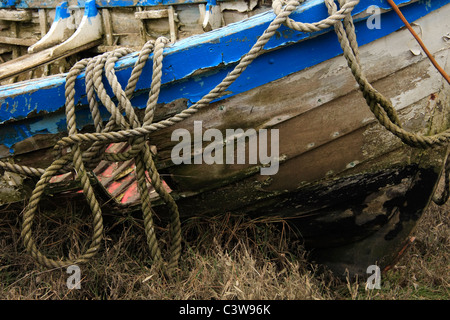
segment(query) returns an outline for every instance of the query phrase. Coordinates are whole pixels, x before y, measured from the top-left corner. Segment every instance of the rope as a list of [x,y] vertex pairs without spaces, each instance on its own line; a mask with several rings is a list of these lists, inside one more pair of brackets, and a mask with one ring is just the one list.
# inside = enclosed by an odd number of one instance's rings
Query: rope
[[[274,0],[273,7],[276,16],[248,53],[244,55],[236,66],[218,85],[191,107],[167,119],[153,123],[154,112],[160,91],[162,70],[163,49],[170,42],[163,37],[147,42],[141,50],[125,89],[122,88],[115,75],[114,64],[122,57],[130,53],[130,49],[120,49],[80,61],[72,67],[66,78],[66,111],[68,135],[57,142],[54,148],[56,160],[45,170],[0,162],[1,168],[15,172],[40,177],[33,192],[23,217],[22,236],[27,251],[41,264],[48,267],[60,267],[75,263],[86,262],[98,251],[103,231],[101,211],[90,184],[89,173],[102,159],[112,161],[122,161],[134,159],[136,167],[135,173],[141,198],[145,230],[152,261],[160,265],[165,274],[169,274],[176,268],[181,252],[181,230],[178,208],[172,196],[165,190],[153,160],[152,154],[146,142],[146,136],[155,131],[169,127],[188,118],[209,105],[211,101],[221,97],[224,92],[242,73],[252,61],[264,52],[264,46],[282,24],[301,32],[314,32],[334,26],[349,67],[370,109],[381,124],[407,144],[414,147],[426,148],[447,144],[450,137],[450,129],[433,136],[424,136],[405,131],[401,125],[395,110],[390,101],[372,87],[362,72],[351,11],[360,2],[356,0],[340,0],[340,10],[332,0],[324,0],[330,14],[327,18],[315,23],[303,23],[294,21],[288,17],[301,2],[297,1]],[[81,255],[73,261],[52,260],[43,255],[37,248],[31,231],[36,209],[43,193],[52,176],[71,169],[73,166],[92,212],[93,220],[93,233],[90,247]],[[167,265],[163,262],[154,228],[151,205],[145,171],[149,173],[153,187],[170,210],[170,256]],[[75,95],[75,79],[85,69],[86,93],[95,128],[95,133],[78,133],[76,127],[74,95]],[[140,75],[149,57],[153,51],[153,75],[143,121],[140,122],[130,101]],[[106,144],[127,140],[131,147],[128,151],[116,154],[105,153]],[[98,109],[97,97],[110,114],[110,119],[103,125]],[[102,78],[104,73],[118,102],[117,106],[105,91]],[[82,153],[80,146],[83,143],[90,143],[89,148]],[[70,145],[71,151],[68,155],[62,155],[62,150]]]
[[398,7],[392,0],[387,0],[391,6],[400,18],[405,25],[427,55],[427,56],[435,67],[447,81],[450,85],[450,77],[437,62],[427,48],[423,42],[411,26]]
[[[445,71],[437,62],[433,56],[429,51],[421,39],[414,30],[411,26],[398,7],[392,0],[387,0],[393,9],[397,14],[410,32],[419,44],[433,65],[450,85],[450,77]],[[450,158],[447,157],[444,168],[444,188],[440,196],[434,195],[432,199],[435,204],[440,205],[444,205],[448,200],[450,196]]]
[[[370,109],[381,125],[399,138],[406,144],[413,147],[422,148],[429,148],[448,145],[450,138],[450,128],[432,136],[426,136],[410,132],[403,129],[397,120],[395,110],[390,101],[385,98],[375,89],[370,84],[364,75],[358,57],[357,59],[358,46],[356,42],[352,37],[355,32],[354,25],[344,18],[344,24],[340,21],[334,25],[335,30],[342,48],[349,67]],[[445,167],[445,189],[440,197],[433,197],[433,201],[438,204],[443,204],[448,200],[450,193],[450,168],[449,159],[447,159]],[[337,11],[337,7],[334,2],[330,0],[325,0],[330,16]],[[342,7],[346,0],[339,0]],[[350,40],[348,34],[352,35]]]
[[[103,231],[102,217],[100,207],[95,197],[87,172],[79,144],[74,144],[71,153],[56,160],[42,173],[42,169],[34,170],[25,167],[21,167],[22,172],[29,172],[36,176],[42,174],[32,194],[23,218],[22,235],[26,249],[40,264],[49,267],[61,267],[76,263],[84,263],[98,251]],[[75,90],[75,81],[78,75],[85,69],[87,94],[96,132],[107,132],[117,126],[124,128],[139,127],[140,123],[129,100],[145,63],[154,46],[154,63],[152,85],[143,123],[151,123],[159,93],[162,70],[162,55],[164,47],[169,41],[165,38],[158,38],[155,46],[152,41],[146,44],[139,57],[125,91],[121,87],[115,76],[114,63],[121,57],[129,53],[129,49],[121,49],[90,59],[84,59],[75,64],[68,74],[66,80],[66,112],[68,135],[77,134],[74,102]],[[90,247],[81,256],[74,260],[61,261],[48,258],[38,250],[31,231],[36,209],[43,193],[51,177],[63,169],[71,160],[93,215],[94,230]],[[181,251],[181,227],[177,205],[171,196],[163,186],[144,136],[139,136],[130,140],[131,149],[126,153],[110,158],[134,159],[136,164],[136,175],[141,196],[144,225],[148,244],[153,262],[160,264],[165,274],[169,274],[176,267]],[[155,190],[166,203],[171,213],[170,224],[171,244],[170,249],[171,255],[167,266],[162,265],[162,259],[155,233],[150,200],[150,190],[146,180],[146,170],[150,174],[152,184]],[[106,145],[95,141],[83,155],[94,157],[94,166],[102,159],[98,155],[103,153]],[[112,116],[104,128],[102,124],[94,91]],[[105,70],[106,76],[119,102],[117,107],[107,94],[102,82],[103,67]],[[15,166],[7,165],[7,169],[15,169]],[[126,117],[121,114],[125,112]]]

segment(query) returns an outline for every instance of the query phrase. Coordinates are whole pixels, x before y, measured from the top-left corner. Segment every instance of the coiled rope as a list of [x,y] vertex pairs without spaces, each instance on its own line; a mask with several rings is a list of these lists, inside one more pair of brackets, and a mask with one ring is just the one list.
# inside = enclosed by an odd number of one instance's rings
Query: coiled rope
[[[163,37],[145,44],[139,55],[125,89],[122,88],[115,75],[114,66],[118,59],[131,52],[127,49],[120,49],[92,58],[82,60],[73,66],[66,78],[66,109],[68,136],[58,141],[54,148],[56,160],[46,169],[33,168],[0,162],[0,166],[6,170],[40,177],[31,196],[23,217],[22,236],[27,251],[41,264],[48,267],[62,267],[72,264],[85,262],[94,256],[99,249],[103,231],[101,210],[93,192],[89,177],[89,171],[103,159],[113,161],[135,160],[137,180],[141,197],[147,243],[150,249],[152,261],[160,265],[167,275],[177,266],[181,250],[181,232],[178,208],[173,198],[163,187],[149,148],[145,141],[148,134],[173,125],[188,118],[217,98],[234,82],[252,61],[262,53],[265,45],[282,24],[300,32],[314,32],[334,26],[349,66],[370,109],[381,124],[407,144],[414,147],[425,148],[449,144],[450,129],[433,136],[425,136],[405,131],[401,126],[396,112],[390,101],[372,87],[363,74],[360,64],[356,37],[351,12],[360,0],[339,0],[339,10],[333,0],[325,0],[330,16],[316,23],[303,23],[294,21],[288,17],[301,2],[295,1],[274,0],[273,7],[276,16],[248,53],[243,56],[235,68],[218,85],[191,107],[167,119],[153,123],[153,116],[161,85],[163,50],[169,41]],[[74,167],[93,216],[93,232],[90,247],[76,259],[63,261],[50,259],[40,252],[35,243],[32,233],[32,227],[37,207],[44,190],[53,176]],[[157,192],[167,205],[171,213],[170,224],[171,245],[169,262],[164,265],[155,233],[148,187],[145,180],[145,169],[151,174],[151,182]],[[75,92],[75,79],[85,69],[86,92],[95,128],[95,133],[78,133],[76,128],[74,98]],[[130,101],[138,79],[151,52],[153,52],[153,71],[151,87],[142,124],[138,120]],[[116,155],[103,152],[108,144],[127,140],[131,147],[128,151]],[[109,121],[103,126],[98,109],[97,97],[111,115]],[[103,71],[118,101],[117,106],[107,94],[102,82]],[[83,153],[80,148],[81,143],[89,143],[90,147]],[[71,146],[71,153],[61,156],[62,149]]]
[[[102,237],[103,229],[101,210],[92,188],[83,159],[91,159],[89,167],[95,167],[102,158],[115,161],[134,159],[136,167],[136,176],[141,197],[141,203],[144,220],[144,225],[151,256],[154,263],[159,263],[165,273],[169,273],[176,267],[181,251],[181,229],[178,208],[172,197],[163,186],[144,136],[129,138],[130,150],[121,154],[108,154],[104,153],[107,144],[94,142],[83,155],[79,144],[73,145],[70,153],[56,160],[45,170],[32,193],[27,209],[24,214],[23,221],[22,235],[26,249],[41,264],[48,267],[63,267],[71,264],[82,263],[93,257],[99,248]],[[131,52],[127,49],[120,49],[94,58],[81,60],[72,67],[66,78],[66,112],[68,135],[77,134],[74,97],[75,93],[75,80],[82,71],[86,69],[86,82],[87,94],[96,132],[107,132],[117,127],[125,129],[134,128],[141,126],[129,99],[136,86],[137,81],[150,53],[154,51],[152,84],[145,112],[144,125],[152,122],[155,108],[160,89],[162,70],[162,56],[164,47],[169,41],[165,38],[160,38],[153,42],[148,42],[141,51],[126,88],[123,90],[115,75],[114,64],[121,57]],[[80,181],[81,186],[93,215],[93,234],[90,247],[79,257],[73,261],[54,260],[47,257],[38,250],[32,235],[31,229],[37,207],[43,193],[51,178],[67,165],[71,161]],[[170,249],[170,258],[166,267],[163,263],[155,232],[150,201],[150,192],[146,179],[146,169],[149,173],[152,184],[156,191],[166,204],[171,212],[170,225],[171,244]],[[111,114],[110,119],[103,128],[94,91],[102,103]],[[117,106],[107,94],[102,82],[103,68],[113,91],[119,102]]]

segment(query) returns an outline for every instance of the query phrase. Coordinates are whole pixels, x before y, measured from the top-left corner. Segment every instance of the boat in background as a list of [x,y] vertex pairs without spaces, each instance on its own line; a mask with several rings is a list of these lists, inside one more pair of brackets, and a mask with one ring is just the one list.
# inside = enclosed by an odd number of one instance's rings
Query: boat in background
[[221,27],[271,9],[271,1],[259,0],[218,0],[195,0],[157,1],[153,0],[129,1],[118,0],[106,1],[79,1],[71,0],[67,1],[53,0],[48,1],[8,0],[0,3],[0,63],[0,80],[4,83],[11,83],[27,79],[67,72],[74,63],[82,58],[124,47],[132,48],[138,50],[149,40],[165,35],[172,42]]
[[[163,183],[163,188],[176,202],[181,218],[222,214],[229,212],[256,217],[264,216],[282,218],[296,226],[306,246],[318,262],[325,263],[337,273],[365,274],[368,266],[377,265],[383,269],[391,263],[409,240],[409,236],[430,202],[444,169],[448,153],[447,140],[429,148],[412,147],[381,125],[358,88],[332,24],[315,31],[301,32],[284,25],[279,26],[258,54],[236,79],[202,107],[197,106],[223,79],[232,75],[262,34],[281,14],[270,10],[224,27],[176,41],[163,49],[160,90],[152,124],[165,124],[178,115],[194,110],[190,115],[157,130],[145,121],[154,70],[151,61],[145,65],[129,101],[143,125],[140,134],[102,141],[111,148],[104,153],[125,153],[130,150],[129,139],[145,136]],[[96,130],[89,105],[87,71],[80,71],[73,83],[75,91],[74,100],[78,134],[68,134],[65,110],[68,78],[63,74],[0,86],[0,158],[4,170],[0,198],[3,204],[28,199],[36,181],[14,171],[16,166],[41,168],[35,176],[41,175],[45,168],[55,162],[55,144],[70,155],[76,145],[85,149],[102,135],[88,135]],[[449,129],[450,87],[432,65],[388,3],[384,1],[360,0],[350,8],[359,47],[357,57],[369,82],[393,105],[402,129],[422,138],[431,136]],[[422,1],[396,0],[405,17],[417,27],[439,64],[449,71],[450,0]],[[114,161],[104,159],[88,173],[98,194],[106,197],[109,208],[140,208],[141,200],[137,189],[134,160]],[[330,15],[324,0],[311,0],[300,4],[289,16],[292,20],[310,23],[327,19]],[[226,146],[235,145],[238,133],[244,133],[246,161],[238,162],[236,153],[224,163],[194,160],[200,155],[226,155]],[[114,75],[124,91],[139,57],[137,52],[118,57],[114,64]],[[48,190],[66,190],[73,185],[76,175],[72,172],[55,174]],[[265,142],[272,147],[265,150],[271,161],[250,163],[252,141]],[[150,188],[153,208],[160,217],[168,217],[169,211],[159,193]],[[179,150],[194,150],[192,156],[174,164],[174,149]],[[225,140],[213,142],[205,134],[208,129],[217,129]],[[105,104],[99,103],[100,115],[105,123],[112,118]],[[380,28],[373,27],[373,4],[379,7]],[[117,131],[125,134],[141,130],[130,123]],[[114,84],[104,78],[104,89],[113,97]],[[199,134],[203,139],[199,149],[194,137]],[[276,169],[271,175],[262,173],[271,166]],[[124,97],[117,95],[111,101],[117,102]],[[272,132],[263,140],[261,132]],[[232,129],[235,136],[226,136]],[[79,142],[69,142],[71,136]]]

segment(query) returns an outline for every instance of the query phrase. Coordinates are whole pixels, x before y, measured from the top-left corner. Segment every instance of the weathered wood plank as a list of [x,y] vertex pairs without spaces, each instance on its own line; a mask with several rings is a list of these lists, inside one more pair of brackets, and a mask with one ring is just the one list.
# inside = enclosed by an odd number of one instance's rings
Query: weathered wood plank
[[48,30],[47,19],[47,14],[46,9],[40,9],[38,10],[39,20],[40,29],[41,39],[46,34]]
[[17,75],[21,73],[29,71],[34,68],[38,67],[51,62],[74,54],[96,46],[101,43],[101,40],[97,40],[69,51],[59,53],[59,54],[52,56],[51,53],[53,49],[51,48],[36,53],[24,55],[15,59],[0,65],[0,80],[6,79]]
[[135,18],[143,20],[146,19],[155,19],[166,18],[169,16],[168,11],[168,9],[161,9],[157,10],[153,10],[139,11],[135,12]]
[[177,38],[177,29],[175,19],[175,11],[173,7],[174,6],[169,6],[168,10],[168,14],[169,26],[171,42],[174,43],[176,42]]
[[[269,12],[252,18],[244,22],[223,28],[207,34],[201,35],[180,41],[167,49],[164,64],[173,67],[164,71],[162,80],[163,85],[178,80],[188,80],[182,84],[183,91],[176,85],[166,87],[160,98],[160,102],[167,103],[179,98],[187,98],[193,103],[201,97],[194,92],[202,92],[211,88],[217,80],[225,76],[240,57],[247,52],[249,47],[273,18],[273,14]],[[308,40],[297,47],[289,46],[290,50],[277,50],[277,57],[272,56],[272,52],[259,57],[246,72],[247,77],[238,78],[234,85],[230,86],[230,96],[276,79],[281,76],[306,68],[314,64],[340,54],[341,50],[331,34],[318,40],[317,34],[304,34],[281,28],[279,32],[286,33],[284,37],[277,37],[268,42],[267,49],[273,49],[297,41]],[[307,9],[291,14],[294,19],[305,21],[325,18],[327,14],[324,5],[321,1],[312,1],[304,4],[302,8]],[[357,27],[359,34],[364,34],[362,44],[372,41],[379,37],[399,28],[401,24],[396,17],[386,28],[369,32],[363,20]],[[34,89],[30,93],[22,91],[19,97],[16,93],[3,90],[1,97],[3,104],[14,103],[8,98],[13,95],[15,103],[21,103],[20,99],[26,99],[34,106],[39,107],[39,102],[34,100]],[[129,75],[129,68],[135,63],[136,55],[128,57],[117,63],[119,80],[123,85]],[[214,75],[213,79],[199,82],[197,77],[189,77],[197,70],[219,66],[225,66]],[[42,82],[36,83],[41,93],[46,89],[49,96],[64,87],[64,78],[53,78],[47,89]],[[415,3],[407,6],[405,13],[410,20],[423,15],[422,4]],[[151,66],[147,66],[137,86],[137,90],[148,89],[149,81],[151,77]],[[64,105],[64,100],[57,93],[52,106],[45,105],[52,111],[59,109]],[[282,52],[296,52],[295,56],[304,55],[294,67],[291,63],[286,66],[294,57],[283,56]],[[329,44],[325,50],[314,50],[313,57],[310,48],[321,42]],[[136,97],[132,104],[139,106],[147,101],[144,96]],[[83,91],[82,76],[76,86],[78,91]],[[202,59],[185,59],[188,51],[191,56],[202,56]],[[438,7],[444,4],[445,0],[440,0],[432,4]],[[385,19],[391,18],[396,15],[389,12]],[[258,69],[266,71],[263,73],[250,71]],[[363,1],[359,10],[369,3]],[[87,103],[82,98],[80,103]],[[57,79],[60,85],[55,85]]]
[[[238,96],[213,104],[208,110],[203,110],[188,121],[179,124],[169,130],[156,133],[149,138],[159,147],[159,155],[161,162],[170,159],[171,148],[177,143],[169,140],[170,132],[178,128],[185,128],[192,132],[193,122],[202,120],[205,128],[216,128],[225,132],[225,128],[276,128],[280,130],[280,154],[285,154],[289,160],[365,127],[365,141],[349,143],[347,148],[355,147],[362,154],[347,158],[347,163],[341,165],[342,170],[366,161],[367,157],[377,157],[401,145],[400,140],[383,128],[374,125],[375,120],[355,86],[354,80],[347,70],[340,68],[346,65],[343,59],[338,58],[298,74],[287,77]],[[375,61],[386,67],[380,71],[376,63],[366,60],[368,66],[367,73],[374,86],[393,101],[403,117],[406,129],[426,134],[428,120],[444,103],[437,102],[437,97],[444,102],[446,98],[446,90],[440,89],[441,85],[448,87],[426,58],[418,58],[409,52],[408,46],[399,45],[406,35],[399,32],[385,39],[384,45],[397,44],[398,59],[392,59],[391,52],[379,53],[370,46],[362,49],[362,58],[367,54]],[[212,168],[193,166],[185,171],[180,168],[173,168],[174,179],[185,188],[195,189],[201,185],[219,183],[221,179],[238,175],[246,166],[222,166],[218,165]],[[276,179],[282,183],[278,189],[288,189],[285,181],[299,181],[300,177],[292,178],[300,163],[295,163],[286,170],[284,175],[279,172]],[[443,65],[449,55],[450,49],[438,50],[436,55]],[[196,177],[185,184],[181,182],[183,176]],[[421,26],[430,32],[428,21],[420,21]],[[315,178],[326,175],[327,171],[314,174]],[[314,164],[319,161],[310,159],[302,162]],[[438,39],[431,47],[440,48]],[[314,169],[304,171],[312,175]],[[447,129],[441,122],[441,130]],[[209,181],[200,181],[202,176]]]
[[[206,0],[117,0],[113,1],[109,0],[99,0],[95,2],[99,8],[112,8],[116,7],[123,8],[136,6],[137,7],[152,7],[167,4],[175,5],[182,4],[187,4],[206,3]],[[9,8],[13,7],[22,8],[50,8],[54,9],[62,1],[58,0],[20,0],[18,1],[4,1],[0,2],[0,8]],[[83,7],[88,0],[79,0],[76,2],[78,6]],[[223,0],[218,0],[217,2],[225,1]]]
[[[291,75],[282,80],[261,87],[254,90],[214,104],[210,108],[203,110],[188,123],[180,124],[152,135],[152,141],[158,145],[160,161],[160,165],[165,166],[165,162],[170,162],[170,151],[175,143],[170,141],[170,132],[178,128],[192,128],[193,120],[203,120],[211,127],[222,129],[229,128],[230,124],[237,128],[260,127],[273,127],[294,117],[304,114],[327,103],[332,103],[325,110],[323,114],[333,114],[333,110],[342,111],[338,98],[347,94],[356,89],[354,80],[347,68],[345,60],[341,57],[305,70],[300,73]],[[383,40],[383,46],[379,46],[375,43],[361,47],[361,57],[369,80],[377,86],[381,85],[377,80],[388,77],[394,70],[405,69],[408,65],[421,64],[413,67],[417,72],[416,77],[433,71],[425,68],[428,62],[423,56],[415,56],[409,51],[407,34],[405,30],[393,34]],[[432,87],[435,78],[426,77],[418,82],[412,74],[407,77],[402,76],[388,81],[382,82],[387,91],[381,91],[389,96],[406,97],[414,97],[416,102],[433,91],[427,91],[420,97],[414,92],[416,87],[426,89]],[[302,143],[303,151],[311,149],[307,146],[313,143],[315,148],[326,142],[328,137],[336,133],[342,136],[357,126],[346,126],[342,131],[336,130],[325,133],[323,138],[308,136],[308,130],[301,131],[309,140]],[[173,104],[158,107],[156,118],[160,120],[164,113],[172,114],[185,108],[186,104],[181,101],[179,105]],[[430,34],[440,30],[434,30],[429,20],[418,21],[426,32]],[[433,53],[441,47],[439,38],[435,41],[428,44]],[[355,115],[369,111],[359,96],[361,107],[355,109]],[[435,54],[440,59],[445,59],[445,51],[439,51]],[[406,88],[411,88],[410,93],[405,95],[398,94]],[[370,113],[366,113],[368,124],[374,120]],[[393,93],[391,83],[397,83],[397,93]],[[333,123],[329,123],[322,125],[332,131]],[[318,115],[316,120],[312,119],[305,122],[314,123],[323,116]],[[350,97],[358,99],[359,93],[355,91]],[[406,101],[398,107],[400,108],[410,104]],[[23,148],[16,147],[18,153],[24,152]],[[53,144],[55,140],[48,140],[49,146]],[[386,46],[392,49],[388,52],[384,50]],[[396,55],[397,59],[392,59],[392,55]],[[386,68],[377,68],[383,64]],[[346,102],[341,105],[351,104],[351,102]],[[410,79],[405,82],[400,79]],[[241,115],[250,115],[245,117]]]
[[32,19],[31,11],[27,10],[10,10],[0,9],[0,20],[15,21],[28,21]]
[[[11,21],[10,28],[10,32],[11,38],[13,38],[18,39],[20,31],[18,22],[14,21]],[[12,52],[12,58],[14,59],[20,56],[20,47],[14,46],[13,45]]]
[[0,43],[5,44],[11,45],[28,47],[34,44],[38,41],[38,39],[28,38],[20,38],[12,37],[0,36]]
[[[205,186],[209,188],[227,184],[231,181],[243,179],[247,174],[251,176],[247,181],[259,181],[266,192],[293,191],[303,184],[309,184],[324,178],[331,179],[339,177],[346,172],[354,174],[364,173],[371,170],[367,163],[376,161],[376,168],[385,167],[412,161],[415,151],[402,145],[398,139],[377,124],[358,91],[352,89],[350,84],[347,94],[299,113],[264,126],[266,128],[276,128],[280,130],[280,154],[286,155],[286,160],[282,162],[276,175],[270,178],[270,183],[265,182],[266,177],[258,177],[258,166],[244,165],[207,165],[175,166],[165,171],[172,176],[171,181],[186,194],[201,192]],[[445,91],[441,94],[434,92],[435,83],[441,83],[439,75],[434,74],[427,60],[420,60],[397,72],[374,82],[374,86],[378,88],[387,96],[395,100],[406,92],[415,91],[419,88],[426,90],[401,104],[397,106],[406,128],[416,132],[425,127],[430,117],[436,112],[445,113],[440,107],[430,107],[431,100],[437,105],[439,99],[446,99]],[[204,127],[229,128],[230,119],[225,116],[216,117],[221,105],[225,111],[232,111],[236,101],[243,102],[236,97],[223,102],[213,104],[211,109],[203,111],[197,119],[178,125],[182,128],[190,129],[194,120],[204,120]],[[256,123],[246,124],[246,119],[267,113],[255,106],[255,99],[259,99],[259,91],[247,95],[248,117],[238,117],[232,122],[238,127],[245,128],[259,125]],[[286,88],[286,97],[291,97],[290,101],[282,98],[282,103],[276,98],[270,109],[282,111],[302,102],[291,99],[297,89],[294,85],[288,86],[284,80],[270,86]],[[166,152],[165,158],[170,161],[170,151],[175,142],[170,142],[170,130],[163,132],[160,140],[150,136],[150,141],[157,142],[160,152]],[[314,76],[308,83],[320,85],[329,81],[343,83],[343,74],[335,74],[331,78],[323,77],[323,73],[310,71]],[[429,114],[424,114],[423,110],[429,110]],[[321,66],[317,66],[317,70],[322,70]],[[399,86],[391,86],[394,82]]]
[[106,45],[108,46],[112,46],[114,41],[113,36],[113,30],[110,12],[109,13],[109,9],[104,8],[103,10],[102,8],[102,15],[104,31],[106,39]]

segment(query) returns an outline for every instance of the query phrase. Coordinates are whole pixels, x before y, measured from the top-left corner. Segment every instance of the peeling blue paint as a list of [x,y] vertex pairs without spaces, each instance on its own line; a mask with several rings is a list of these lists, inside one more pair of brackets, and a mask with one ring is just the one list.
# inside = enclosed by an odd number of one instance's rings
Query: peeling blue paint
[[90,0],[85,3],[85,10],[84,15],[88,17],[88,18],[97,16],[98,12],[97,7],[95,1],[96,0]]
[[4,8],[11,7],[12,7],[16,5],[17,0],[1,0],[0,3],[0,7],[6,7]]
[[[250,48],[275,17],[274,12],[267,12],[214,31],[182,40],[164,50],[162,86],[158,103],[168,103],[180,98],[186,98],[189,107],[217,85],[232,70],[239,60]],[[0,130],[1,144],[13,149],[14,144],[36,134],[66,132],[66,125],[64,111],[65,95],[64,97],[65,74],[24,82],[0,87]],[[229,88],[226,95],[222,99],[238,94],[340,55],[342,51],[332,28],[309,34],[297,32],[283,26],[278,30],[279,34],[271,39],[264,49],[269,50],[257,58]],[[389,34],[403,26],[401,21],[393,11],[383,13],[383,29],[367,29],[364,18],[355,22],[359,45],[363,45]],[[312,22],[326,18],[328,14],[323,0],[313,0],[305,3],[290,16],[297,21]],[[84,73],[76,80],[77,122],[82,126],[92,122],[85,94]],[[137,84],[137,91],[132,101],[133,106],[145,107],[152,74],[152,63],[147,63]],[[410,3],[401,8],[408,20],[413,21],[426,14],[425,5],[430,10],[435,10],[450,2],[450,0],[437,0],[427,4],[422,2]],[[120,59],[116,65],[116,73],[119,81],[124,88],[131,73],[131,69],[137,58],[137,52]],[[376,1],[362,0],[352,13],[358,14],[374,3],[386,7],[386,1]],[[199,69],[208,69],[204,73],[193,75]],[[103,116],[107,117],[107,111],[102,109]],[[397,3],[408,3],[408,0],[397,1]],[[112,92],[105,82],[108,92]],[[35,116],[26,119],[31,113]],[[12,121],[22,119],[17,122]]]
[[58,6],[56,8],[54,22],[56,22],[61,19],[65,19],[70,17],[70,13],[68,10],[68,5],[67,1],[64,1]]

